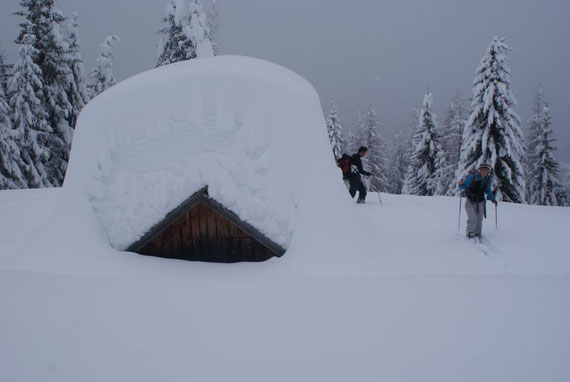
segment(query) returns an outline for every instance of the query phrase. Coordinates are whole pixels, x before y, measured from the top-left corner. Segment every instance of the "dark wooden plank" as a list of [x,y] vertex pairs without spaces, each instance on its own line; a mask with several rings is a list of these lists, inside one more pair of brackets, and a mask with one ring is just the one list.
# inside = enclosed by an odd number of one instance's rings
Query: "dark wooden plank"
[[233,222],[229,221],[228,222],[229,247],[230,246],[228,253],[228,258],[232,259],[239,258],[241,253],[240,233],[238,228]]
[[263,246],[258,242],[254,242],[253,245],[253,256],[256,262],[257,261],[263,261],[265,257],[266,253],[265,251],[265,247]]
[[241,238],[241,247],[240,249],[241,255],[249,261],[252,257],[251,244],[252,239],[249,237],[245,237]]
[[232,222],[229,222],[230,232],[230,236],[233,238],[243,238],[248,236],[236,225]]
[[190,217],[192,236],[192,257],[195,259],[201,251],[200,248],[200,236],[199,213],[199,209],[198,204],[191,209],[189,213]]
[[188,210],[188,212],[184,214],[181,218],[181,258],[187,259],[191,257],[192,249],[192,235],[190,214]]
[[182,249],[181,230],[181,222],[178,218],[170,227],[171,242],[172,250],[171,248],[173,258],[181,258]]
[[161,235],[157,235],[153,240],[152,242],[153,242],[156,252],[157,255],[161,255],[160,254],[163,248],[161,237]]
[[215,213],[209,206],[203,205],[206,223],[207,223],[207,241],[209,249],[209,255],[212,261],[218,262],[222,260],[218,249],[216,228]]
[[229,225],[229,221],[220,215],[216,213],[216,238],[218,245],[218,249],[220,252],[223,261],[227,261],[231,258],[230,253],[230,244]]
[[211,209],[205,205],[205,209],[207,218],[207,230],[208,240],[214,242],[217,237],[216,229],[215,212]]
[[166,228],[164,232],[159,235],[162,237],[160,237],[162,245],[162,249],[161,249],[160,253],[162,257],[171,258],[172,256],[172,225],[171,225]]
[[208,258],[212,251],[210,247],[210,243],[208,241],[208,229],[207,214],[207,210],[204,204],[200,202],[197,207],[198,207],[199,237],[198,235],[200,252],[199,256],[201,259]]
[[198,237],[201,241],[202,240],[206,241],[208,237],[207,213],[207,211],[204,205],[200,202],[197,206],[198,212],[199,233]]
[[147,243],[140,251],[139,253],[145,255],[156,255],[157,251],[156,250],[156,246],[154,241],[150,241],[152,242]]

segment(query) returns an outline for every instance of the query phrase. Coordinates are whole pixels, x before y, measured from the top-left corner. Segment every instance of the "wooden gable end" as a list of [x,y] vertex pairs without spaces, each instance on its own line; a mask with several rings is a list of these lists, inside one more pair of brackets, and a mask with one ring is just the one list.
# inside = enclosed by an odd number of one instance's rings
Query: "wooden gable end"
[[144,255],[186,260],[230,263],[244,261],[264,261],[275,256],[280,256],[284,253],[284,249],[272,242],[248,224],[242,221],[234,214],[207,196],[207,189],[203,189],[167,216],[164,221],[158,224],[138,242],[130,246],[127,250]]

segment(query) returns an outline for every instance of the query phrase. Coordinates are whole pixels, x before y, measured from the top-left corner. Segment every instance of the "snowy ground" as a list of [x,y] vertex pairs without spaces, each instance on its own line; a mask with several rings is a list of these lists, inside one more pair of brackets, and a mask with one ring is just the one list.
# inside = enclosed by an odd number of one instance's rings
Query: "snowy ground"
[[[494,209],[484,223],[485,245],[476,245],[457,235],[458,199],[382,195],[382,207],[373,193],[365,206],[354,205],[356,219],[345,224],[357,224],[370,240],[352,245],[361,253],[348,253],[341,244],[351,238],[330,237],[327,244],[308,238],[320,236],[309,221],[299,224],[289,251],[283,258],[257,264],[203,264],[116,253],[92,267],[90,261],[69,266],[59,254],[46,249],[35,254],[38,263],[50,262],[49,273],[20,266],[16,259],[52,220],[61,190],[0,191],[0,381],[420,381],[569,381],[570,375],[570,253],[566,241],[570,219],[570,209],[499,204],[498,231],[494,227]],[[86,247],[84,256],[98,256]]]

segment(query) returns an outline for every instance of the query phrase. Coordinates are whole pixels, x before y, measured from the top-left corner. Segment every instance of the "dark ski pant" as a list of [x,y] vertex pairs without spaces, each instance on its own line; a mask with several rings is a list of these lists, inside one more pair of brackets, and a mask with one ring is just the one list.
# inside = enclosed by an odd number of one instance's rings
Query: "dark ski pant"
[[477,203],[470,200],[467,197],[465,203],[465,208],[467,216],[467,222],[466,233],[467,235],[471,232],[480,237],[482,230],[482,224],[485,211],[485,201]]
[[349,192],[352,198],[353,198],[358,190],[359,194],[358,200],[365,200],[367,193],[366,189],[360,178],[361,177],[355,176],[357,177],[350,177],[348,178],[349,184]]

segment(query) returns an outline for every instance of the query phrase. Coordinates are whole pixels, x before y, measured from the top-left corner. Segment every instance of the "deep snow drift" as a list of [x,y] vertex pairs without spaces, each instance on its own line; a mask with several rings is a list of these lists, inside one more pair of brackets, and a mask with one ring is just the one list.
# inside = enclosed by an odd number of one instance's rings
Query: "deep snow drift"
[[234,56],[223,56],[168,65],[135,76],[108,90],[89,103],[79,118],[65,186],[78,192],[87,191],[89,201],[113,247],[123,249],[134,242],[170,211],[205,185],[209,186],[209,194],[279,244],[287,248],[295,230],[296,211],[304,206],[320,203],[315,193],[323,189],[329,190],[329,203],[342,204],[344,194],[336,170],[329,165],[333,158],[328,144],[325,125],[318,95],[309,83],[289,70],[261,60]]

